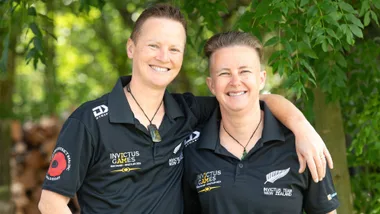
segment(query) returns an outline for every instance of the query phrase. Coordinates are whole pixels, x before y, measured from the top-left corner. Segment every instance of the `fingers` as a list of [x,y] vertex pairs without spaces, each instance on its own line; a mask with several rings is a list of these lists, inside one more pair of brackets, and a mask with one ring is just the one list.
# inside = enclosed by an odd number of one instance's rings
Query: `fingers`
[[321,168],[322,172],[320,175],[319,173],[320,181],[322,181],[326,174],[326,168],[327,168],[325,155],[322,154],[320,157],[321,163]]
[[328,165],[330,169],[333,169],[333,161],[330,153],[328,149],[326,148],[328,147],[324,147],[324,148],[323,152],[327,160]]
[[325,169],[326,165],[323,165],[323,160],[325,163],[325,159],[324,155],[318,156],[320,155],[315,155],[317,156],[313,156],[314,161],[315,163],[316,169],[318,176],[319,177],[317,177],[320,182],[324,177],[325,175]]
[[299,173],[303,173],[305,171],[306,167],[306,160],[302,155],[297,152],[297,154],[300,166],[299,171]]
[[318,183],[319,179],[318,173],[314,158],[312,156],[308,158],[307,159],[307,165],[314,181],[316,183]]

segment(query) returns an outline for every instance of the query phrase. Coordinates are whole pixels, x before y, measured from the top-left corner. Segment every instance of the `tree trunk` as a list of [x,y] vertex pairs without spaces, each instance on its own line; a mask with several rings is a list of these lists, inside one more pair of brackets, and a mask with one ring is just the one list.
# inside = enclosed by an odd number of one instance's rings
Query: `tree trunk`
[[10,126],[9,120],[0,119],[0,137],[1,141],[0,146],[0,198],[0,214],[12,213],[11,210],[12,206],[10,201],[11,197],[10,186],[11,182],[10,171],[10,164],[9,162],[11,149]]
[[[11,208],[11,203],[10,201],[11,197],[10,186],[11,182],[10,169],[10,157],[12,141],[10,137],[10,118],[12,118],[13,114],[12,110],[13,106],[12,97],[14,87],[15,73],[15,60],[16,56],[14,50],[15,50],[16,38],[18,38],[18,32],[12,31],[9,38],[9,46],[7,62],[6,67],[6,72],[0,73],[0,140],[0,185],[0,214],[12,213]],[[8,32],[4,28],[0,30],[0,36],[4,35]],[[1,40],[0,50],[3,50],[2,44]]]
[[[56,107],[59,100],[59,96],[56,78],[56,68],[54,63],[55,55],[55,42],[53,37],[45,33],[44,40],[44,45],[46,60],[46,66],[44,71],[45,73],[44,79],[45,85],[45,102],[47,106],[47,114],[52,115],[56,115]],[[55,9],[55,1],[46,1],[46,8],[49,13],[49,17],[54,21],[54,17],[53,17]],[[46,26],[46,30],[54,35],[54,25],[53,21],[46,20],[44,24]]]
[[326,103],[325,94],[317,87],[314,91],[315,100],[314,101],[315,125],[316,129],[325,142],[334,160],[334,168],[332,171],[332,175],[335,187],[337,191],[340,204],[337,213],[352,214],[353,206],[353,202],[349,175],[346,154],[347,149],[345,142],[345,135],[343,127],[343,122],[339,102],[334,102]]

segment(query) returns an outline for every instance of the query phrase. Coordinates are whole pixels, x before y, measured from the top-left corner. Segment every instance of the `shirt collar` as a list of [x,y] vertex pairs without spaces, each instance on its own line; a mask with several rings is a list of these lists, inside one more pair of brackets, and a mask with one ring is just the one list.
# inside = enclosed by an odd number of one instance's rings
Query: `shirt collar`
[[[114,87],[110,93],[108,97],[109,113],[110,122],[115,123],[129,123],[134,124],[134,115],[131,109],[127,99],[126,99],[123,87],[125,87],[131,80],[133,76],[121,76]],[[173,97],[167,90],[165,90],[164,99],[165,113],[171,120],[180,117],[184,116],[184,115],[175,99]]]
[[[203,129],[201,130],[201,134],[197,148],[201,149],[205,149],[216,150],[218,144],[220,144],[219,133],[220,123],[221,117],[220,110],[219,106],[213,113],[209,120],[206,123]],[[283,125],[275,118],[267,106],[264,101],[260,101],[260,107],[264,112],[264,119],[263,117],[264,126],[261,139],[256,143],[265,143],[271,141],[280,141],[285,142],[285,138],[283,129]]]

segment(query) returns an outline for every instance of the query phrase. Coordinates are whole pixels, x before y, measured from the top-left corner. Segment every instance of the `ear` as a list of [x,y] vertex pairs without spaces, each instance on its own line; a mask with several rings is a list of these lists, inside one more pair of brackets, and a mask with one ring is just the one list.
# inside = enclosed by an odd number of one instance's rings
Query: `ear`
[[133,59],[133,55],[135,48],[135,44],[131,38],[129,38],[126,44],[126,49],[128,57],[128,58]]
[[209,89],[214,96],[215,96],[215,91],[213,81],[211,77],[207,77],[206,79],[206,83],[207,83]]
[[259,73],[260,77],[259,75],[260,81],[260,90],[262,90],[264,88],[266,80],[266,72],[267,71],[264,70],[260,71],[260,75]]

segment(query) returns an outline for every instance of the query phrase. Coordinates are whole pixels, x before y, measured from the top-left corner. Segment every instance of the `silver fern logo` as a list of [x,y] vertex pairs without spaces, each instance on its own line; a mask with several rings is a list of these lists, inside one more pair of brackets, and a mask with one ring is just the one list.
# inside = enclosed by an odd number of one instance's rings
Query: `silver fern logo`
[[267,174],[266,177],[266,182],[263,184],[266,184],[268,182],[273,183],[277,180],[281,178],[282,178],[287,175],[290,170],[290,166],[289,168],[281,170],[277,170]]

